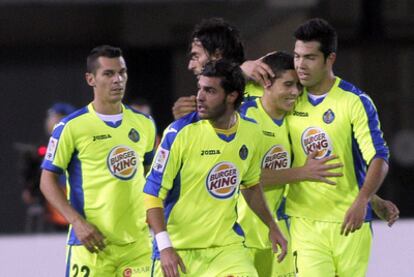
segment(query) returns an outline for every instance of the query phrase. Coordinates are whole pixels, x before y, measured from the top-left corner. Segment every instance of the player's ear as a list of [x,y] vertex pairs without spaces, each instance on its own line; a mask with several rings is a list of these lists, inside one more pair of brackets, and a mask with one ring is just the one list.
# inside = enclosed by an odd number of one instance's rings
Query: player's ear
[[91,73],[87,72],[86,74],[85,72],[85,78],[89,86],[94,87],[95,87],[95,77],[93,73]]
[[236,91],[232,91],[234,92],[228,93],[226,99],[227,97],[227,102],[233,104],[234,104],[239,95],[240,94]]
[[332,68],[334,63],[335,63],[336,57],[336,53],[333,52],[331,53],[327,56],[326,61]]
[[223,58],[222,53],[222,51],[218,49],[216,49],[210,56],[210,60],[213,61],[215,61]]

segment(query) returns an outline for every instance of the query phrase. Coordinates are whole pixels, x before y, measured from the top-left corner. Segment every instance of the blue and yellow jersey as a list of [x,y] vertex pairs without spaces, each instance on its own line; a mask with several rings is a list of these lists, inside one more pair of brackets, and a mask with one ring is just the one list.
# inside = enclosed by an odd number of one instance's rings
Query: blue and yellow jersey
[[[108,243],[124,244],[140,240],[148,240],[148,233],[145,221],[145,212],[143,206],[144,164],[151,165],[156,131],[153,119],[122,105],[123,115],[122,121],[114,125],[105,122],[100,119],[94,110],[92,104],[89,105],[64,118],[55,128],[49,142],[48,149],[43,163],[42,168],[59,174],[67,172],[68,195],[71,205],[92,224],[96,225],[105,236]],[[81,244],[72,229],[69,229],[68,244],[73,245]]]
[[240,243],[244,240],[242,231],[236,222],[237,218],[236,206],[240,186],[250,187],[259,183],[260,177],[260,160],[258,148],[261,144],[255,133],[260,132],[258,125],[239,116],[236,132],[229,136],[218,135],[208,120],[200,120],[195,111],[172,123],[165,131],[144,188],[145,193],[162,199],[163,203],[166,226],[175,249],[194,249],[214,247]]
[[[290,185],[287,202],[287,214],[291,216],[307,218],[315,220],[334,222],[342,222],[346,212],[355,199],[364,181],[367,167],[374,158],[381,158],[388,161],[389,151],[383,137],[377,112],[375,107],[369,96],[351,84],[337,77],[335,83],[325,98],[314,101],[309,97],[306,88],[299,98],[293,111],[287,117],[292,143],[292,147],[294,159],[293,166],[301,166],[305,163],[307,154],[313,151],[318,151],[317,159],[336,154],[344,167],[336,171],[344,173],[344,177],[332,178],[338,184],[334,186],[318,182],[305,181]],[[372,212],[369,204],[366,220],[371,220]]]
[[[284,119],[280,120],[276,120],[271,118],[264,109],[261,102],[261,97],[252,101],[248,101],[243,103],[240,109],[240,113],[245,116],[254,120],[259,124],[261,131],[258,135],[263,142],[261,152],[261,167],[276,170],[290,168],[291,164],[290,154],[291,150],[287,125]],[[268,228],[252,210],[248,206],[243,197],[240,197],[238,206],[239,222],[246,236],[245,245],[251,247],[262,249],[271,248],[271,244],[268,237]],[[279,185],[277,186],[266,186],[263,188],[265,197],[270,210],[275,218],[283,197],[286,185]]]
[[252,81],[248,81],[246,84],[245,88],[244,97],[244,101],[251,101],[255,99],[263,96],[264,90],[262,86]]

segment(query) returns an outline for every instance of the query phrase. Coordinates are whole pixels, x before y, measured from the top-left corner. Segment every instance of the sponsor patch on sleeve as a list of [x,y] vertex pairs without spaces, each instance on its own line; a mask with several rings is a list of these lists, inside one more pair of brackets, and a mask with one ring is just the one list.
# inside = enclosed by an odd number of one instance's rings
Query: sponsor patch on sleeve
[[159,172],[163,172],[169,155],[169,151],[161,147],[160,148],[154,161],[153,168],[154,170]]
[[51,137],[49,141],[47,151],[45,155],[45,159],[51,161],[53,161],[54,156],[56,151],[58,140],[52,137]]

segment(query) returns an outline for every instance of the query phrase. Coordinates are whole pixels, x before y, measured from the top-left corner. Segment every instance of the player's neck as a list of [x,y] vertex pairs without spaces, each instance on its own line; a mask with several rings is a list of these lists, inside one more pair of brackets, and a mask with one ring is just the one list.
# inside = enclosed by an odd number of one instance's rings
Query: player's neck
[[317,84],[313,86],[307,87],[306,88],[308,92],[314,95],[322,95],[328,93],[331,89],[335,83],[336,78],[332,71],[322,80],[322,81]]
[[219,129],[225,130],[229,129],[235,125],[237,121],[237,116],[235,111],[233,110],[231,111],[226,111],[226,113],[216,119],[211,119],[209,120],[211,124],[214,128]]
[[278,109],[277,105],[273,102],[264,94],[260,101],[263,107],[263,108],[269,116],[273,119],[279,120],[283,119],[286,113],[285,111]]
[[110,103],[106,102],[99,101],[96,99],[94,99],[92,103],[93,106],[96,112],[105,115],[109,115],[120,114],[122,111],[122,107],[121,102]]

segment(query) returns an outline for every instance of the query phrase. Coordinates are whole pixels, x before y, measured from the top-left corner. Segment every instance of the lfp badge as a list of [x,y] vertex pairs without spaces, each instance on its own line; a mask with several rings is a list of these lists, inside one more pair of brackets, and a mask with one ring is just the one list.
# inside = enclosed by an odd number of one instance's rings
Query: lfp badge
[[235,165],[229,162],[220,162],[211,169],[207,177],[206,182],[206,187],[208,192],[215,198],[222,199],[226,199],[231,197],[236,191],[239,184],[239,174],[237,169]]
[[312,152],[317,151],[318,153],[315,158],[317,159],[321,159],[328,156],[332,154],[332,144],[330,139],[328,135],[325,131],[320,128],[316,127],[308,127],[303,133],[301,139],[302,146],[305,153],[307,155]]
[[120,179],[124,180],[128,180],[132,178],[135,174],[137,170],[138,158],[136,152],[132,149],[127,146],[120,145],[113,148],[110,152],[107,158],[107,164],[108,168],[112,175]]

